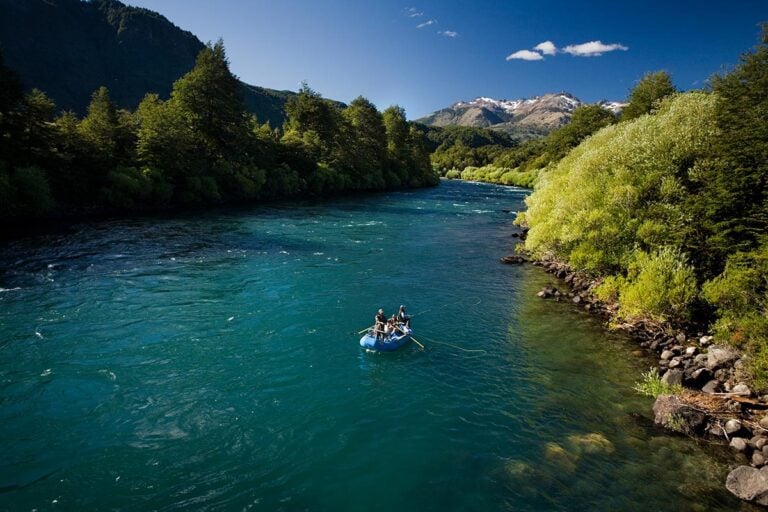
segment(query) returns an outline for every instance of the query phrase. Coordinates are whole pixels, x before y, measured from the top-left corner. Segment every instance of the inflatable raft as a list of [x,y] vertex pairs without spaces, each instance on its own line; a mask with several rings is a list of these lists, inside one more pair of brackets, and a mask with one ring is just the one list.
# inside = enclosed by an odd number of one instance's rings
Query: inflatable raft
[[361,347],[369,350],[386,352],[389,351],[394,351],[405,345],[411,340],[412,331],[413,330],[406,326],[402,326],[401,328],[403,332],[399,334],[395,334],[384,337],[378,339],[370,332],[363,336],[360,340]]

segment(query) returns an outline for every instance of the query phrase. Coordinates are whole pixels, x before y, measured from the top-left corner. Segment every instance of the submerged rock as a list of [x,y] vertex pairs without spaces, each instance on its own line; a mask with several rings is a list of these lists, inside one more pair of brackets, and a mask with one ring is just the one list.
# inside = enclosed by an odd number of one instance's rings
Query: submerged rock
[[598,453],[605,453],[609,454],[614,452],[615,450],[613,443],[600,433],[594,432],[582,435],[572,435],[567,438],[569,442],[576,452],[589,454]]
[[726,488],[733,494],[739,498],[759,504],[768,506],[768,466],[758,469],[748,466],[739,466],[728,475],[726,481]]
[[550,298],[554,296],[559,293],[557,289],[553,287],[545,287],[537,293],[537,296],[543,298]]
[[518,255],[507,255],[500,258],[500,262],[507,264],[523,264],[528,260],[524,256]]
[[571,472],[575,471],[578,457],[565,450],[563,447],[558,444],[553,442],[546,443],[545,452],[545,457],[550,461],[558,465],[562,469]]

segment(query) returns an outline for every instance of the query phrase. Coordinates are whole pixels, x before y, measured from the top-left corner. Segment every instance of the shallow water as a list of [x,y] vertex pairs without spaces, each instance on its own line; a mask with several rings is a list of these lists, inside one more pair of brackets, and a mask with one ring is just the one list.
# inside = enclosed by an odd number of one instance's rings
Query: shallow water
[[[525,190],[448,181],[435,189],[315,203],[293,203],[155,219],[131,219],[79,225],[64,232],[14,241],[0,251],[0,509],[17,510],[412,510],[747,510],[722,487],[730,460],[714,449],[654,431],[648,418],[651,402],[630,390],[647,360],[629,355],[633,344],[602,329],[598,321],[570,304],[541,301],[534,293],[552,279],[536,267],[500,265],[497,258],[511,250],[514,212],[522,206]],[[394,354],[363,353],[355,332],[369,325],[378,306],[390,315],[401,302],[407,306],[423,351],[413,344]]]

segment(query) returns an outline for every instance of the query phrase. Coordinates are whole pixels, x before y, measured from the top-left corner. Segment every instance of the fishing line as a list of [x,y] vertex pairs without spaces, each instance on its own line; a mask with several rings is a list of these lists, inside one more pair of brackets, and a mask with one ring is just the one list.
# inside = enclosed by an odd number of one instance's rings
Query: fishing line
[[[430,308],[410,315],[411,318],[420,315],[427,313],[433,310],[435,308]],[[478,298],[476,303],[469,305],[472,307],[474,307],[478,305],[482,302],[482,298]],[[441,309],[452,304],[455,304],[455,300],[454,302],[450,302],[446,303],[439,308],[437,309]]]
[[487,351],[483,349],[466,349],[457,345],[452,344],[447,342],[438,341],[421,335],[421,338],[432,343],[445,345],[465,352],[470,353],[487,354]]

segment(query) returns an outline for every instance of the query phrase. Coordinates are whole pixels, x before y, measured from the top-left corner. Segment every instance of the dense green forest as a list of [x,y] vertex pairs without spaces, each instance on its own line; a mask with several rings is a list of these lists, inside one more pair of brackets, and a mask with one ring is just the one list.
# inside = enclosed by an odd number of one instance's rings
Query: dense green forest
[[0,61],[0,215],[6,228],[12,223],[58,215],[163,209],[171,207],[238,202],[300,196],[323,196],[353,191],[366,191],[435,185],[438,180],[429,163],[428,141],[423,133],[406,121],[403,109],[394,105],[381,113],[366,98],[358,97],[347,108],[325,99],[306,85],[286,105],[287,122],[277,130],[246,111],[239,82],[230,71],[222,42],[202,48],[193,69],[174,83],[170,98],[164,102],[156,93],[147,94],[134,112],[116,108],[106,87],[96,89],[83,119],[71,112],[56,113],[56,104],[38,89],[24,94],[16,74]]
[[[116,0],[0,0],[0,46],[7,65],[17,73],[26,91],[34,87],[42,90],[63,110],[71,110],[79,115],[85,115],[93,92],[103,85],[109,87],[110,99],[119,108],[134,110],[148,91],[156,93],[163,99],[169,98],[173,83],[194,67],[197,54],[206,46],[193,34],[178,27],[159,13],[147,9],[126,5]],[[269,121],[273,127],[280,127],[284,123],[286,102],[295,92],[273,90],[240,82],[240,88],[247,110],[256,115],[261,123]]]
[[[730,72],[711,79],[711,90],[676,93],[667,77],[659,74],[646,75],[635,88],[620,121],[600,128],[557,162],[555,155],[540,172],[534,193],[527,200],[528,209],[517,220],[531,229],[524,247],[538,258],[556,258],[603,280],[596,292],[601,299],[618,303],[619,320],[706,325],[712,322],[717,338],[744,349],[752,375],[760,388],[768,385],[768,193],[768,125],[764,116],[768,110],[768,27],[761,45],[743,56],[740,64]],[[539,143],[549,148],[557,131]]]

